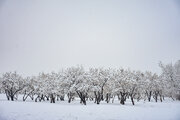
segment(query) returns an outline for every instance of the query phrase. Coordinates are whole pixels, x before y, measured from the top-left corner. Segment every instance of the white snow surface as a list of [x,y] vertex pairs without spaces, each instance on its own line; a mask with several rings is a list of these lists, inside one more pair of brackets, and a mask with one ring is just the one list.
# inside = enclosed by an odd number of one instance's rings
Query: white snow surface
[[22,101],[21,97],[16,101],[7,101],[5,97],[5,95],[1,94],[0,97],[0,120],[180,120],[180,102],[178,101],[173,101],[169,99],[168,99],[161,103],[161,102],[156,103],[156,102],[147,102],[142,101],[138,102],[135,102],[135,106],[131,105],[131,103],[128,99],[125,105],[120,105],[118,99],[117,101],[116,99],[114,103],[108,103],[103,102],[99,105],[96,104],[92,102],[94,101],[88,101],[86,106],[79,103],[79,99],[77,99],[71,103],[68,103],[67,100],[63,101],[58,101],[54,104],[47,102],[49,101],[41,102],[35,102],[31,100],[28,100],[25,102]]

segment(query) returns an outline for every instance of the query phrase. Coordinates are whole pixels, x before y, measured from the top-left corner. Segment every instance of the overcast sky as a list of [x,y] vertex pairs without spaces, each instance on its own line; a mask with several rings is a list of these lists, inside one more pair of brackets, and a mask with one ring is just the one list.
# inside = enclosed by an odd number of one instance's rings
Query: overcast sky
[[160,72],[160,68],[158,66],[159,61],[166,63],[174,62],[180,59],[180,2],[177,0],[134,0],[130,1],[126,0],[0,0],[0,73],[17,70],[19,73],[27,75],[34,75],[40,72],[58,71],[62,68],[73,66],[78,64],[83,65],[87,68],[90,67],[109,67],[116,68],[121,67],[144,71],[146,70],[150,70],[154,72]]

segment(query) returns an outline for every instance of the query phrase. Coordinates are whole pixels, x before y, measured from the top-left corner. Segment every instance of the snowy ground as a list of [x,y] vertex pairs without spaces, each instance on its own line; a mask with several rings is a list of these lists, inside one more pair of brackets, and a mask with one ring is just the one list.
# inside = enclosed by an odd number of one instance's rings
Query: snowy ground
[[136,102],[136,105],[134,106],[131,105],[130,101],[127,101],[126,105],[121,105],[120,106],[119,101],[115,101],[115,103],[110,103],[108,104],[103,102],[99,105],[97,105],[92,102],[87,102],[86,106],[80,104],[78,99],[69,104],[68,105],[67,101],[59,101],[54,104],[52,104],[48,102],[36,102],[28,100],[29,101],[23,102],[22,100],[14,101],[7,101],[4,95],[0,94],[0,120],[180,120],[180,102],[176,101],[167,100],[161,103],[159,101],[158,103],[152,102],[146,102],[142,101],[140,102]]

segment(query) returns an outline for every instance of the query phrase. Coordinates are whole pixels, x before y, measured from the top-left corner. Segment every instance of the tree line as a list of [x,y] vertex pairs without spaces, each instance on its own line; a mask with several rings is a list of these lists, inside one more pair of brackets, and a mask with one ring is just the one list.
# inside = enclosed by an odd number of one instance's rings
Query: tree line
[[66,94],[69,103],[75,99],[75,97],[80,97],[80,103],[86,105],[86,100],[94,101],[94,103],[98,104],[102,101],[106,101],[108,104],[111,100],[113,103],[116,96],[120,102],[120,104],[125,105],[126,99],[130,99],[133,105],[135,104],[135,100],[146,100],[150,102],[153,98],[156,102],[159,101],[163,102],[164,97],[168,97],[174,100],[180,100],[180,60],[173,64],[164,64],[160,61],[159,65],[162,71],[160,75],[158,75],[149,71],[144,72],[121,68],[117,69],[108,68],[110,69],[100,68],[90,68],[86,71],[82,66],[78,66],[66,68],[59,72],[44,73],[40,73],[36,76],[23,77],[16,72],[9,72],[3,73],[0,77],[0,93],[4,93],[8,100],[14,100],[18,99],[18,94],[23,94],[23,102],[29,97],[36,102],[46,100],[51,102],[49,103],[54,103],[59,100],[63,101]]

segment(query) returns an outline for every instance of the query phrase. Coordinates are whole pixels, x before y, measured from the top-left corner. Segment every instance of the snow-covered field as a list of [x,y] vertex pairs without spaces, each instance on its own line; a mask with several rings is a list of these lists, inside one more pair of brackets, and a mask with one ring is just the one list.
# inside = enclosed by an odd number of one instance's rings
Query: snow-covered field
[[46,102],[36,102],[29,100],[25,102],[23,102],[21,98],[17,101],[7,101],[4,94],[3,96],[1,93],[0,98],[0,120],[180,120],[180,102],[178,101],[167,100],[161,103],[159,101],[158,103],[152,102],[146,102],[142,101],[140,102],[136,102],[135,106],[131,105],[130,101],[127,101],[125,105],[121,105],[120,106],[119,101],[115,100],[115,103],[110,103],[108,104],[103,102],[102,101],[100,105],[97,105],[92,102],[88,101],[86,106],[80,104],[78,99],[77,99],[71,103],[67,103],[67,100],[63,101],[58,101],[54,104],[52,104],[46,101]]

